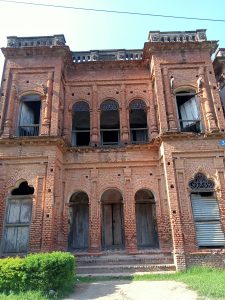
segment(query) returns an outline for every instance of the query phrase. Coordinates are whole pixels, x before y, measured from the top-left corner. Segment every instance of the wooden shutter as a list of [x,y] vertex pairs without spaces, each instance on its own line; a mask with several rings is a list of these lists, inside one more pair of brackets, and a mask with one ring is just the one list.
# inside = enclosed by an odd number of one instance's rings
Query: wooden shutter
[[6,215],[4,235],[3,238],[3,253],[23,253],[27,252],[28,243],[29,237],[29,227],[31,219],[32,207],[32,199],[28,198],[21,198],[19,199],[8,199]]
[[197,242],[199,247],[209,247],[224,246],[225,244],[224,232],[223,231],[220,220],[220,213],[218,204],[217,199],[211,196],[207,197],[202,196],[198,194],[191,194],[192,204],[192,209],[195,223]]

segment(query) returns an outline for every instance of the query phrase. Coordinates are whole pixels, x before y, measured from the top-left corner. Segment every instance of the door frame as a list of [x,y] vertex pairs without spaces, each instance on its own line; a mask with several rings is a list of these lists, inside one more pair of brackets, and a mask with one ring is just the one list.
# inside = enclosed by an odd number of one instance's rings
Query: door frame
[[[76,191],[78,192],[74,192],[70,198],[69,205],[69,223],[68,240],[67,242],[69,251],[76,251],[76,250],[80,251],[84,251],[90,248],[90,211],[89,198],[88,194],[84,191]],[[87,228],[88,230],[87,235],[88,243],[87,247],[80,248],[76,248],[72,247],[73,243],[73,236],[74,230],[73,226],[74,214],[74,207],[77,205],[82,205],[82,204],[87,206],[88,214],[88,223]],[[76,199],[77,196],[82,193],[86,195],[87,199]],[[71,212],[70,210],[72,210],[72,214]],[[74,197],[74,202],[73,200]]]
[[[32,222],[33,214],[33,203],[34,195],[10,195],[6,197],[5,202],[5,206],[3,222],[1,239],[0,248],[0,253],[2,256],[17,255],[21,254],[25,254],[29,252],[30,238],[30,230]],[[6,223],[9,204],[9,200],[20,200],[22,201],[23,199],[30,200],[31,204],[31,215],[30,220],[28,225],[26,225],[28,228],[28,235],[27,248],[26,252],[15,252],[11,253],[3,252],[4,244],[4,239],[5,231],[7,227],[7,221]]]

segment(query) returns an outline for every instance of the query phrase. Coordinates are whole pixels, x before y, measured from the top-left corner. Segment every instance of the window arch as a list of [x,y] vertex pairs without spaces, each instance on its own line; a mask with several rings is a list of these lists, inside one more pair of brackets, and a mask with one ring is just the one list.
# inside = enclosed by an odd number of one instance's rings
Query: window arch
[[148,131],[147,118],[146,105],[144,101],[142,100],[136,99],[131,102],[129,106],[129,116],[130,130],[131,142],[134,143],[139,143],[148,142]]
[[101,141],[102,145],[118,145],[120,140],[120,127],[119,112],[119,108],[118,104],[115,100],[109,99],[110,100],[106,100],[101,104],[100,108],[101,112],[100,119],[100,123]]
[[180,128],[181,132],[194,132],[198,133],[201,132],[201,122],[200,115],[196,93],[195,91],[191,90],[184,89],[176,93],[176,98],[177,110]]
[[40,121],[41,103],[41,96],[38,94],[29,94],[21,97],[20,113],[19,118],[18,132],[18,136],[38,136],[39,134]]
[[88,146],[90,143],[90,112],[88,103],[84,101],[79,101],[74,104],[72,110],[72,127],[71,142],[72,146]]
[[191,190],[191,197],[192,211],[195,224],[197,243],[199,247],[225,247],[225,239],[223,229],[221,224],[219,207],[215,192],[215,184],[213,180],[207,178],[203,173],[200,172],[195,175],[194,179],[190,180],[188,185]]

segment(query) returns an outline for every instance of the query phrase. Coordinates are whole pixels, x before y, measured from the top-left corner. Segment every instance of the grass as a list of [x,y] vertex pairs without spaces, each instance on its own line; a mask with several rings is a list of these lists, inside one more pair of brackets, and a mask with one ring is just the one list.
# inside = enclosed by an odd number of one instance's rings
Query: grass
[[147,280],[151,281],[162,280],[172,280],[182,282],[186,284],[189,288],[196,291],[198,295],[217,300],[225,300],[225,269],[219,269],[203,267],[194,267],[187,270],[186,272],[170,274],[153,274],[139,275],[135,275],[124,277],[111,277],[105,278],[101,277],[91,278],[77,278],[77,282],[92,282],[102,280],[112,280],[119,279],[123,280],[125,279],[135,281]]
[[[83,278],[81,277],[77,277],[76,283],[93,282],[111,280],[123,280],[125,279],[133,281],[138,281],[145,280],[149,281],[164,280],[172,280],[182,282],[186,284],[189,288],[196,291],[200,296],[204,296],[210,299],[219,300],[225,300],[225,269],[220,269],[201,267],[194,267],[187,270],[186,272],[169,274],[157,274],[135,275],[124,277],[87,277]],[[47,300],[52,299],[38,292],[26,292],[28,293],[12,294],[8,295],[0,294],[0,300]]]

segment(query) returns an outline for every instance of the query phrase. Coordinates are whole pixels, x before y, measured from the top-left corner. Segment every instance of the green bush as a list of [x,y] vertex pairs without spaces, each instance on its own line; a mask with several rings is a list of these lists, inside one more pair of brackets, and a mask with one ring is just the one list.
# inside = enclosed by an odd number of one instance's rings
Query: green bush
[[24,258],[6,258],[0,260],[0,292],[17,292],[33,290],[36,291],[40,291],[47,294],[52,293],[63,294],[71,289],[74,283],[75,277],[75,257],[69,253],[61,252],[53,252],[51,253],[30,254]]
[[23,289],[24,288],[25,270],[25,264],[24,259],[17,257],[15,258],[8,258],[0,259],[0,292],[6,292],[13,291],[17,292]]

